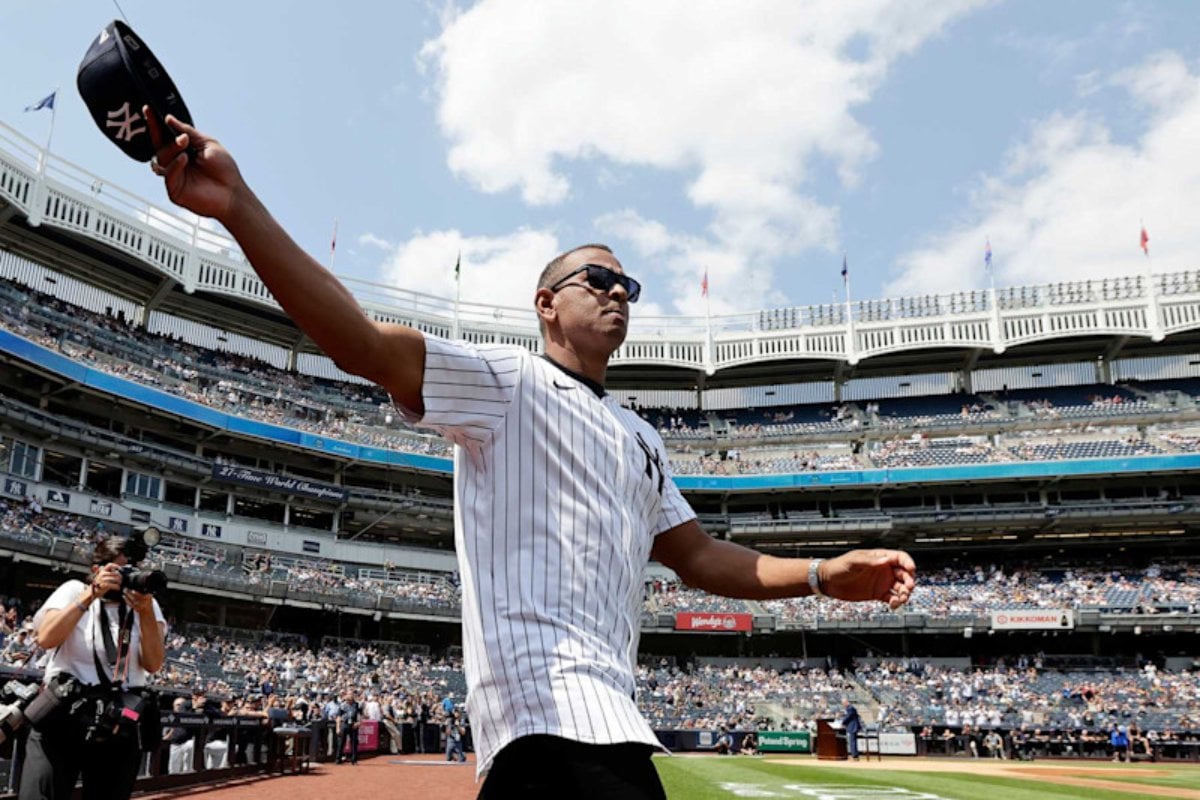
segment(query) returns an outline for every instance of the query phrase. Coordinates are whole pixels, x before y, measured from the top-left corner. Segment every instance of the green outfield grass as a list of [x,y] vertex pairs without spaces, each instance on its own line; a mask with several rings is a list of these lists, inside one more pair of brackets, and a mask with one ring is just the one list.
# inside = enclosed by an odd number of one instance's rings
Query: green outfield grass
[[[895,760],[907,769],[888,769],[888,764],[821,766],[811,758],[799,757],[790,763],[772,763],[760,757],[659,757],[654,759],[670,800],[713,800],[731,798],[810,798],[814,800],[907,800],[1113,800],[1154,797],[1153,787],[1162,787],[1178,796],[1200,797],[1200,765],[1136,764],[1137,776],[1110,769],[1119,766],[1129,770],[1130,766],[1091,762],[1056,762],[1048,766],[1101,771],[1087,777],[1120,782],[1122,789],[1057,784],[1026,775],[1003,776],[972,774],[972,769],[988,762],[965,760],[952,762],[956,771],[942,771],[948,762],[931,765],[930,771],[911,771],[919,763]],[[1039,768],[1049,763],[1039,761]]]

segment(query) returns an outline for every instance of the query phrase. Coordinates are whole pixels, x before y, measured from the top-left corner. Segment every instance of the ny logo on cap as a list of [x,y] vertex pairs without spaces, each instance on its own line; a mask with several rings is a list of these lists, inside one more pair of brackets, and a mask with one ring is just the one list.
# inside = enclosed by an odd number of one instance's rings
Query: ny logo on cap
[[134,124],[142,119],[141,115],[131,111],[129,102],[127,100],[120,109],[107,112],[108,120],[105,128],[116,128],[113,138],[118,140],[131,141],[134,136],[145,132],[145,126],[134,128]]

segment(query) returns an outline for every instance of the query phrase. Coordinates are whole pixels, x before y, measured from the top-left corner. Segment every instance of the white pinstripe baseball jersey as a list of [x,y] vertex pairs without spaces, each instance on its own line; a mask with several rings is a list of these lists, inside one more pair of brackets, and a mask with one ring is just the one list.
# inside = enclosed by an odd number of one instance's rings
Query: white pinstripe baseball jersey
[[549,734],[587,743],[643,742],[657,747],[658,741],[635,705],[634,667],[639,637],[643,571],[655,536],[696,516],[671,480],[661,439],[651,426],[586,379],[519,348],[471,345],[427,336],[421,426],[435,428],[455,443],[455,531],[462,584],[464,664],[468,685],[467,706],[482,775],[505,744],[528,734]]

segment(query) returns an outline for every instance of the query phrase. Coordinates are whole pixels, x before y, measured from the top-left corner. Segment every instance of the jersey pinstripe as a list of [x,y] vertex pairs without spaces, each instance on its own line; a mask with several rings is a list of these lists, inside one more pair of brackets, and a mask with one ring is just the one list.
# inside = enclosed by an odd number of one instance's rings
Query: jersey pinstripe
[[670,477],[662,440],[650,425],[607,395],[600,397],[584,380],[521,348],[473,345],[427,336],[422,419],[402,409],[409,420],[437,430],[455,443],[455,525],[463,604],[464,666],[468,684],[467,706],[482,775],[503,746],[526,734],[549,734],[589,743],[643,742],[657,747],[657,739],[635,705],[634,667],[639,637],[643,571],[655,536],[695,517]]

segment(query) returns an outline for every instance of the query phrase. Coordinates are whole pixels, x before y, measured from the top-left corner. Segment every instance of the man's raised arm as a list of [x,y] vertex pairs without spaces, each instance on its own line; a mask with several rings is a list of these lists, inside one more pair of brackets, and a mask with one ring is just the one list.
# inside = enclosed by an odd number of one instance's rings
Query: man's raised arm
[[151,168],[163,178],[171,201],[201,216],[215,218],[228,229],[261,279],[290,318],[343,370],[380,384],[399,403],[414,413],[423,414],[422,390],[425,354],[424,335],[408,326],[379,324],[369,319],[347,289],[325,268],[303,250],[277,222],[245,182],[233,158],[220,143],[170,115],[166,121],[172,132],[165,131],[150,108],[143,109],[158,151]]

